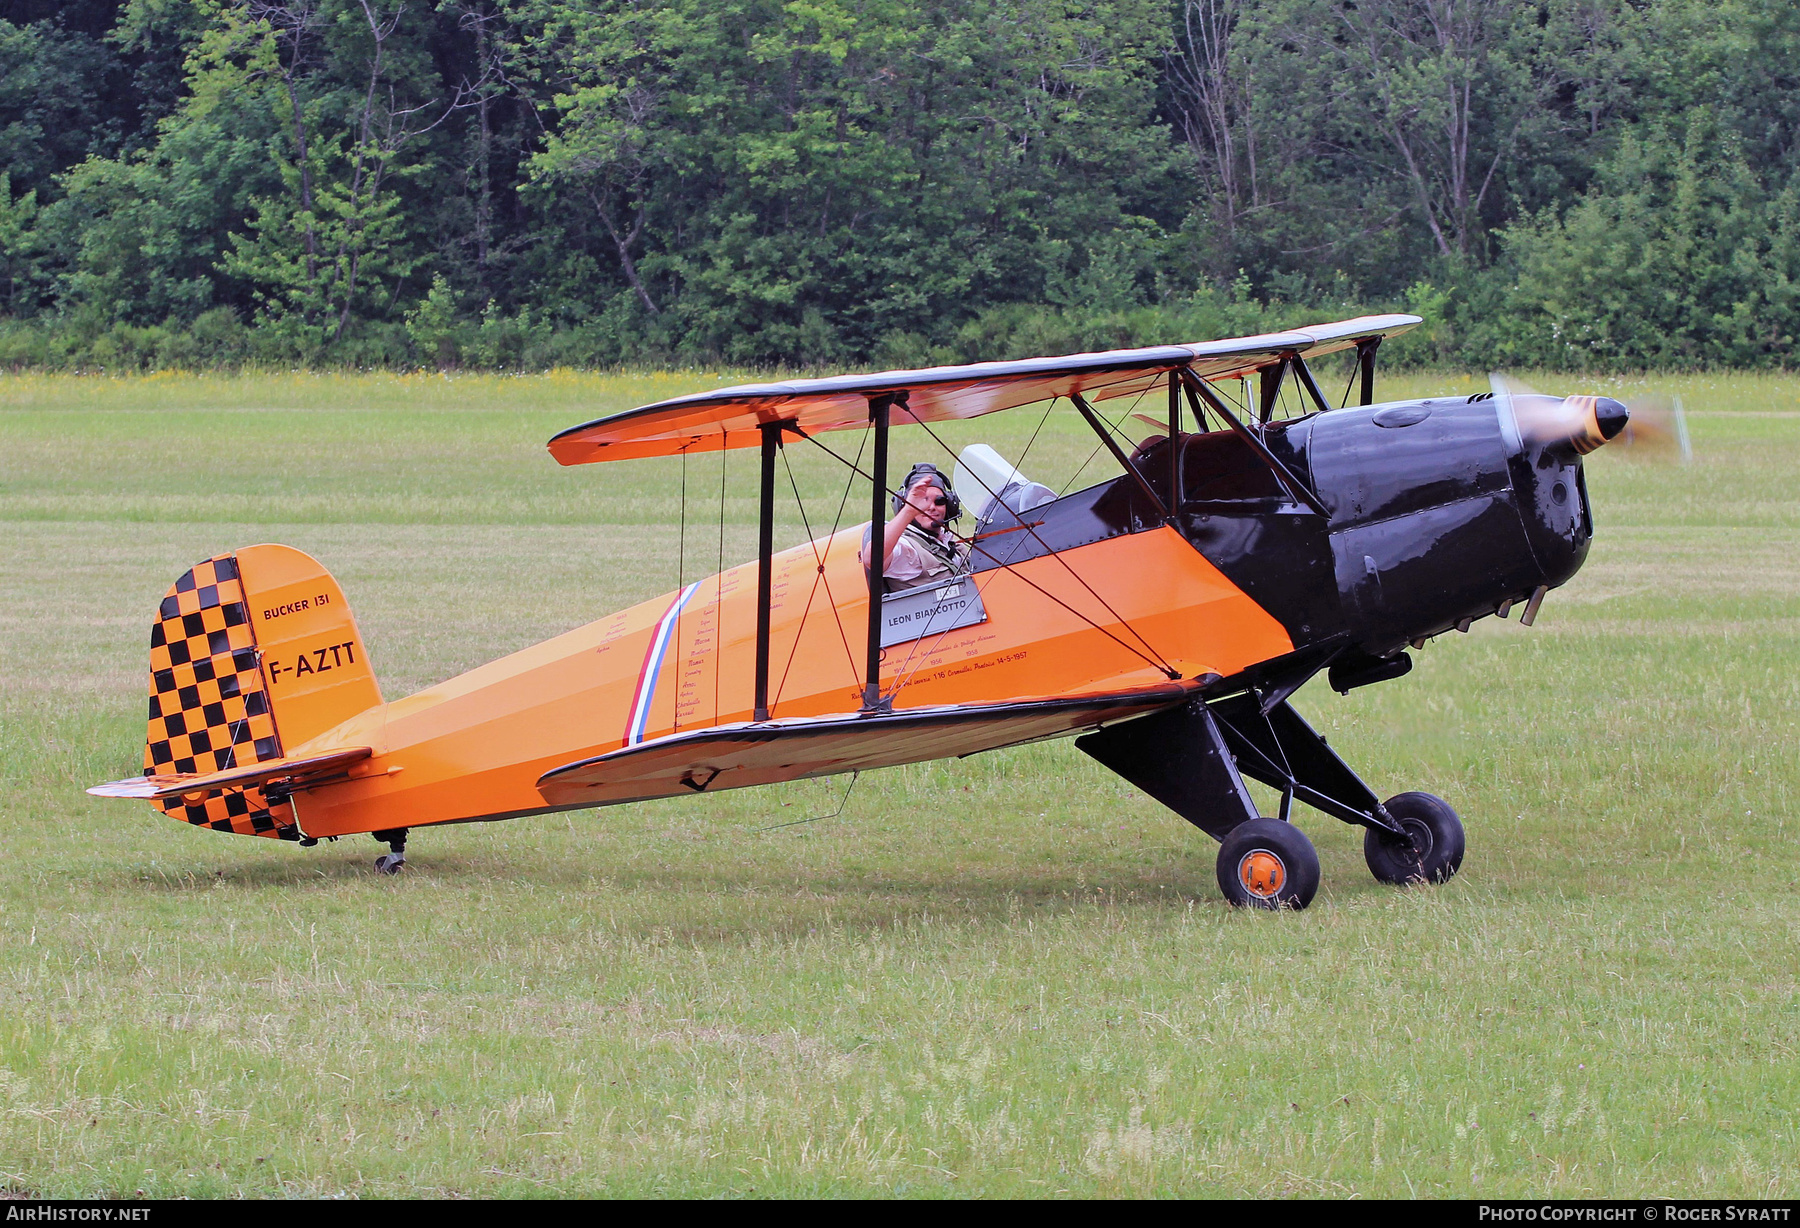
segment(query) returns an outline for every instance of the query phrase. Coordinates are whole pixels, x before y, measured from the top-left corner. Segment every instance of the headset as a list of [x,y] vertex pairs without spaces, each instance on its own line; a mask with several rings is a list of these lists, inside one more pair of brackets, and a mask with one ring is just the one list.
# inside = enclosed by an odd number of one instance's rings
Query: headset
[[921,462],[913,465],[892,500],[893,513],[897,514],[905,502],[905,496],[913,486],[921,482],[929,482],[934,485],[944,494],[946,501],[942,523],[947,524],[959,518],[962,512],[961,501],[941,472],[935,465],[928,462]]

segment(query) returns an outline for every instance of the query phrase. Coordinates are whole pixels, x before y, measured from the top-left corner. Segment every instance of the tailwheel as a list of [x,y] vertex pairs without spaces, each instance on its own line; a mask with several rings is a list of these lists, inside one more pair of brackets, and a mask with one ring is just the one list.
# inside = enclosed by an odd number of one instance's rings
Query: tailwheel
[[379,831],[372,834],[377,841],[387,843],[391,851],[375,859],[374,867],[377,872],[386,875],[397,875],[405,863],[405,850],[408,828]]
[[1373,875],[1384,884],[1403,885],[1420,882],[1442,883],[1457,873],[1465,852],[1464,826],[1452,808],[1441,798],[1416,791],[1395,796],[1384,803],[1388,812],[1407,832],[1405,840],[1376,828],[1365,829],[1365,859]]
[[1274,819],[1260,818],[1244,822],[1225,835],[1217,861],[1217,878],[1224,897],[1233,905],[1271,909],[1303,909],[1311,902],[1320,881],[1320,870],[1317,854],[1305,834],[1288,823]]

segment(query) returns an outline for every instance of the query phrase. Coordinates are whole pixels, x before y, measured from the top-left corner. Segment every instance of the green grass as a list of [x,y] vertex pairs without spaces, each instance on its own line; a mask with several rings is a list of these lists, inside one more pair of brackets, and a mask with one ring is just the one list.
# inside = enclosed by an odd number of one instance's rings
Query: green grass
[[[1800,663],[1800,380],[1759,375],[1651,381],[1690,408],[1696,463],[1658,468],[1602,451],[1588,465],[1600,533],[1585,571],[1548,601],[1536,629],[1491,620],[1431,643],[1408,678],[1341,698],[1313,685],[1297,703],[1383,794],[1421,787],[1452,799],[1470,830],[1463,875],[1439,890],[1386,890],[1363,868],[1358,832],[1309,811],[1296,816],[1319,845],[1325,886],[1303,915],[1239,915],[1218,900],[1211,842],[1062,743],[867,775],[838,819],[763,831],[836,808],[841,781],[416,833],[402,878],[376,877],[367,838],[302,848],[199,831],[80,789],[137,768],[148,623],[165,586],[197,558],[255,540],[281,540],[317,554],[346,586],[388,694],[394,697],[658,591],[713,565],[721,548],[717,455],[693,462],[684,530],[678,463],[558,469],[541,450],[550,433],[589,416],[726,379],[694,373],[651,377],[0,378],[0,1062],[0,1187],[45,1195],[1034,1194],[1793,1196],[1800,1143],[1800,857],[1795,850]],[[1025,468],[1060,485],[1093,446],[1074,419],[1051,416]],[[750,553],[752,460],[732,457],[722,547],[729,562]],[[824,457],[792,450],[814,529],[832,521],[843,477]],[[1016,413],[948,432],[1020,453],[1037,421]],[[1472,391],[1485,381],[1416,376],[1383,392]],[[933,454],[916,435],[896,446],[896,462]]]

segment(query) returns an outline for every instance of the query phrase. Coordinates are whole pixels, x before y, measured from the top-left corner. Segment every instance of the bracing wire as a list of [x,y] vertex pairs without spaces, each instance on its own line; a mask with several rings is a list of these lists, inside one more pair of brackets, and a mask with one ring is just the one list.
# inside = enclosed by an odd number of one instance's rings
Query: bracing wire
[[[874,480],[873,475],[864,472],[860,467],[862,451],[859,447],[858,459],[854,462],[847,460],[822,442],[814,434],[802,436],[818,447],[834,460],[850,469],[853,478],[858,476]],[[884,491],[891,496],[898,492],[884,484]]]
[[[1107,630],[1088,616],[1045,590],[1017,571],[1012,563],[1003,561],[977,544],[971,543],[973,549],[978,550],[998,568],[1009,572],[1052,602],[1116,643],[1152,667],[1172,678],[1178,675],[1168,664],[1155,655],[1148,655]],[[849,465],[855,475],[866,476],[857,465],[852,464],[812,436],[805,436],[841,464]],[[1046,553],[1052,556],[1056,554],[1036,533],[1033,527],[1015,513],[1020,528],[1031,534]],[[1092,594],[1118,621],[1142,641],[1142,636],[1114,611],[1096,594]],[[1094,591],[1060,558],[1059,562],[1089,593]],[[1144,647],[1150,649],[1151,654],[1155,654],[1155,649],[1144,640]],[[890,487],[888,494],[895,494]]]
[[[859,447],[856,463],[846,462],[832,450],[817,439],[810,436],[805,436],[813,442],[834,459],[838,460],[840,464],[847,464],[851,470],[851,481],[857,476],[861,474],[860,463],[862,456],[863,448]],[[896,673],[896,683],[890,696],[897,694],[899,689],[908,679],[901,677],[912,660],[916,652],[919,643],[925,637],[921,636],[919,640],[914,641],[913,650],[909,652],[907,659]],[[918,424],[926,429],[931,436],[945,451],[949,452],[948,446],[920,420]],[[870,537],[870,548],[872,551],[877,526],[871,522],[869,533]],[[887,487],[887,494],[897,496],[901,493]],[[844,498],[847,502],[849,487],[847,483]],[[868,436],[865,432],[863,447],[866,446]],[[856,672],[853,658],[852,660],[852,674]],[[947,631],[939,634],[940,643],[943,634],[947,634]],[[983,488],[987,489],[986,484],[982,482]],[[991,496],[995,493],[990,490],[988,492]],[[842,502],[840,508],[840,517],[842,512]],[[872,475],[864,475],[870,476],[872,481]]]
[[[856,673],[855,664],[839,612],[826,575],[825,561],[819,550],[790,462],[784,446],[780,449],[783,461],[800,513],[809,544],[813,552],[816,568],[813,584],[804,607],[794,640],[771,706],[771,712],[778,705],[801,640],[807,618],[820,585],[824,585],[828,600],[853,677]],[[847,500],[850,484],[854,482],[853,473],[846,484],[844,499],[840,501],[839,517]],[[835,536],[837,525],[835,519],[831,536]]]
[[[1101,631],[1137,656],[1172,678],[1178,675],[1145,638],[1122,616],[1082,577],[1061,556],[1060,552],[1051,549],[1038,533],[1033,525],[1027,522],[1021,514],[1012,512],[1020,527],[1032,537],[1048,556],[1054,558],[1114,619],[1140,642],[1150,655],[1144,653],[1120,640],[1091,619],[1079,613],[1065,603],[1053,597],[1051,599],[1095,629]],[[1048,597],[1051,595],[1015,570],[1010,563],[1001,563],[994,555],[971,542],[972,549],[978,549],[1000,567],[1008,571]],[[919,425],[945,452],[951,452],[948,446],[927,423],[921,421]],[[996,493],[989,490],[990,497]],[[1118,420],[1123,421],[1123,413]],[[1126,414],[1132,412],[1128,407]]]
[[[922,658],[918,667],[913,666],[913,660],[921,657],[920,648],[928,637],[932,640],[931,646],[922,655],[927,659],[941,644],[944,638],[957,628],[947,628],[933,636],[928,622],[926,629],[913,643],[906,658],[895,672],[895,680],[891,694],[896,695],[911,681],[918,668],[922,668],[924,663]],[[1037,438],[1060,396],[1052,396],[1044,412],[1014,467],[1015,472],[1021,472]],[[992,502],[998,495],[971,469],[968,475],[982,486]],[[933,433],[933,438],[948,452],[947,445]],[[970,583],[974,583],[972,574],[967,577]],[[871,541],[874,534],[871,529]],[[1006,509],[1010,514],[1012,509]]]
[[[1105,443],[1101,442],[1058,492],[1059,498],[1066,494],[1080,476],[1105,447]],[[1152,385],[1142,390],[1133,401],[1110,427],[1111,433],[1119,436],[1118,426],[1131,414],[1154,387]],[[1096,416],[1104,423],[1104,417],[1096,412]]]
[[[906,659],[897,670],[893,693],[897,695],[900,690],[911,681],[913,674],[923,667],[923,659],[918,667],[913,666],[914,659],[920,656],[919,649],[927,637],[932,639],[931,647],[922,654],[926,659],[937,649],[947,635],[957,628],[947,628],[933,636],[928,622],[926,631],[913,644]],[[1042,429],[1060,396],[1052,396],[1044,412],[1014,467],[1015,472],[1021,472]],[[986,492],[992,501],[997,496],[980,477],[971,470],[969,474]],[[973,576],[969,575],[969,582],[973,584]]]
[[[1047,591],[1016,570],[1015,564],[1003,562],[979,544],[972,544],[972,549],[977,550],[995,564],[996,568],[1007,571],[1051,601],[1112,640],[1123,648],[1170,678],[1178,677],[1178,673],[1158,657],[1148,655],[1115,635],[1089,617]],[[1135,635],[1139,635],[1129,624],[1115,613],[1114,617]]]
[[[1073,568],[1062,556],[1061,552],[1052,550],[1037,532],[1035,526],[1024,519],[1023,515],[1012,511],[1007,509],[1017,522],[1019,527],[1029,534],[1036,543],[1051,557],[1055,558],[1059,565],[1089,593],[1122,626],[1134,636],[1151,655],[1145,658],[1141,652],[1137,655],[1153,664],[1173,678],[1176,674],[1150,643],[1122,616],[1081,576]],[[927,425],[921,423],[921,425],[941,447],[947,447]],[[1118,418],[1120,422],[1132,411],[1129,409]],[[1083,618],[1097,629],[1101,629],[1091,620]],[[984,550],[982,551],[990,558],[995,558],[992,554]],[[1008,571],[1013,569],[1007,565],[1003,565]],[[1144,394],[1140,394],[1140,402]],[[1066,606],[1073,613],[1073,609]],[[1116,422],[1114,428],[1116,434]]]
[[[858,468],[873,432],[872,428],[864,432],[856,457],[846,481],[844,490],[840,497],[840,504],[834,516],[828,540],[835,538],[841,526],[849,495],[853,487]],[[852,680],[860,679],[860,674],[840,617],[838,617],[835,596],[830,586],[829,575],[824,575],[823,581],[838,624],[840,638],[844,646]]]
[[[1135,647],[1017,571],[1013,563],[1004,562],[987,550],[972,542],[972,549],[978,550],[998,568],[1009,572],[1061,608],[1168,677],[1175,678],[1178,674],[1130,622],[1117,613],[1103,597],[1036,533],[1034,527],[1017,514],[1013,513],[1021,529],[1029,533],[1046,555],[1055,558],[1060,566],[1126,630],[1143,645],[1142,649]],[[811,434],[802,435],[839,463],[848,467],[853,474],[873,478],[860,469],[861,451],[856,462],[849,461]],[[1134,411],[1152,388],[1145,387],[1112,425],[1113,434],[1118,434],[1118,424]],[[948,454],[955,455],[945,442],[922,420],[915,418],[915,422]],[[1105,445],[1101,443],[1076,473],[1077,477]],[[892,495],[897,492],[883,484],[887,494]],[[890,696],[899,690],[897,686]]]
[[781,677],[770,705],[771,716],[778,705],[785,686],[785,682],[803,636],[805,626],[824,571],[823,561],[819,557],[817,545],[812,533],[803,498],[800,493],[783,443],[777,446],[795,498],[808,544],[814,555],[816,570]]
[[1056,403],[1061,397],[1053,396],[1050,400],[1043,415],[1029,440],[1018,461],[1014,463],[1015,471],[1022,471],[1033,446]]
[[861,440],[856,458],[852,465],[850,474],[846,481],[845,489],[840,499],[840,505],[834,518],[832,532],[834,536],[840,526],[843,513],[847,505],[847,499],[859,470],[860,463],[872,432],[872,428],[865,431]]
[[859,779],[860,769],[852,771],[852,777],[836,810],[830,814],[815,816],[810,818],[775,824],[760,828],[753,829],[753,834],[799,825],[803,825],[837,818],[841,815]]

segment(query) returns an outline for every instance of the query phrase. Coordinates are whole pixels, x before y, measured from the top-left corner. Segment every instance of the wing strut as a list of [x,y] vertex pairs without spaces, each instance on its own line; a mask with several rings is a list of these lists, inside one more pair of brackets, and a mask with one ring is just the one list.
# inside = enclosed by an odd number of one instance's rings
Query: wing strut
[[1329,516],[1329,510],[1307,484],[1290,470],[1270,451],[1257,432],[1248,428],[1233,415],[1213,390],[1201,379],[1184,368],[1182,374],[1197,416],[1199,416],[1199,401],[1203,400],[1267,465],[1281,484],[1295,498],[1322,516]]
[[882,701],[879,683],[883,585],[882,534],[887,518],[883,513],[887,489],[890,411],[895,403],[905,408],[909,394],[903,392],[884,393],[869,398],[869,410],[874,428],[874,450],[872,458],[870,544],[866,570],[869,596],[863,712],[869,713],[892,708],[892,700]]
[[1261,423],[1266,425],[1271,419],[1280,397],[1280,393],[1291,355],[1283,352],[1273,364],[1259,369],[1259,416]]
[[1182,449],[1179,445],[1181,436],[1181,406],[1180,379],[1176,372],[1170,371],[1168,382],[1168,445],[1170,456],[1170,506],[1179,509],[1183,500],[1181,457]]
[[757,616],[755,647],[754,721],[763,722],[769,719],[768,694],[770,651],[774,480],[776,454],[786,421],[761,424],[761,457],[758,562]]
[[1302,386],[1319,411],[1324,412],[1332,408],[1324,396],[1309,366],[1303,358],[1296,355],[1289,361],[1297,380]]
[[1376,352],[1383,338],[1378,335],[1359,341],[1357,345],[1357,362],[1361,376],[1361,405],[1373,404],[1374,399],[1374,363]]
[[1131,476],[1162,519],[1167,520],[1170,516],[1169,510],[1153,489],[1147,479],[1137,466],[1122,450],[1087,401],[1080,392],[1072,391],[1067,395],[1124,470]]

